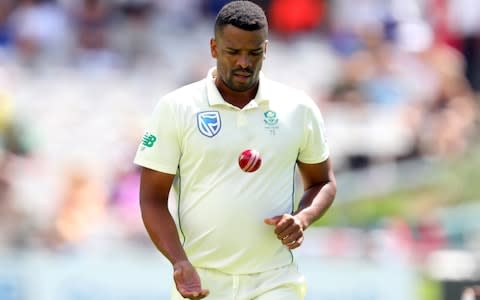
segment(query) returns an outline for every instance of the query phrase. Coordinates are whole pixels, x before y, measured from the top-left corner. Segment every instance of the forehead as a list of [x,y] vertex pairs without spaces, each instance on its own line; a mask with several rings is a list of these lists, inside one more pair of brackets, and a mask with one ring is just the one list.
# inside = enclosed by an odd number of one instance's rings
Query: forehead
[[245,48],[249,48],[253,49],[262,47],[266,42],[267,38],[265,29],[261,29],[253,31],[244,30],[229,24],[225,26],[219,35],[219,42],[223,45],[221,46],[238,49]]

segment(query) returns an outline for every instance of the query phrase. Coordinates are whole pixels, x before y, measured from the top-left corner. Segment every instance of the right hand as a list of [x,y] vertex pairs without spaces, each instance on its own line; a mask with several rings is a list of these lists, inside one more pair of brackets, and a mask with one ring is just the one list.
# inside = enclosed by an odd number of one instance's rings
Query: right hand
[[195,300],[202,299],[206,297],[210,292],[206,289],[202,289],[201,284],[200,278],[197,272],[194,268],[189,261],[181,261],[173,265],[174,271],[173,275],[177,290],[183,297],[188,299]]

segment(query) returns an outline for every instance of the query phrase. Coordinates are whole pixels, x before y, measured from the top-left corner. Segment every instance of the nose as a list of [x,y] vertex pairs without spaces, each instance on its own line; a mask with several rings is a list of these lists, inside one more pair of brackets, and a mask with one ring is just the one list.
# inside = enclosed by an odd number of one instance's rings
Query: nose
[[248,54],[240,54],[238,57],[237,63],[240,67],[244,69],[250,67],[251,65],[251,60]]

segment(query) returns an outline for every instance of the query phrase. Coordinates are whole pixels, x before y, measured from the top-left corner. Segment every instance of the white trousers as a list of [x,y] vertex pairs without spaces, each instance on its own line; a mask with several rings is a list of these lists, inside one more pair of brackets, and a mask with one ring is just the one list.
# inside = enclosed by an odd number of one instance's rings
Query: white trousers
[[[303,300],[305,295],[306,289],[304,277],[299,272],[296,264],[293,264],[265,272],[259,273],[240,275],[232,275],[209,269],[196,268],[202,283],[202,288],[208,289],[210,293],[205,299],[208,300]],[[183,299],[174,286],[172,292],[172,300],[179,300]]]

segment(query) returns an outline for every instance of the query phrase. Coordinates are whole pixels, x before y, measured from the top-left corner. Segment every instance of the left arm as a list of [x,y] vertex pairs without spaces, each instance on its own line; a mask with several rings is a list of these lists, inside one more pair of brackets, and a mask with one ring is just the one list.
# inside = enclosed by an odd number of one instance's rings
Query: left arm
[[330,160],[328,158],[326,161],[316,164],[306,164],[299,162],[297,163],[303,181],[304,189],[304,193],[300,201],[298,208],[293,214],[301,221],[302,228],[305,229],[325,214],[325,213],[332,204],[336,194],[336,184]]
[[300,200],[297,210],[292,214],[286,214],[266,219],[264,223],[275,226],[275,233],[280,241],[285,245],[291,249],[295,249],[301,245],[304,238],[303,231],[322,216],[323,216],[332,204],[336,194],[336,184],[330,159],[317,164],[306,164],[301,162],[297,162],[304,186],[304,192]]

